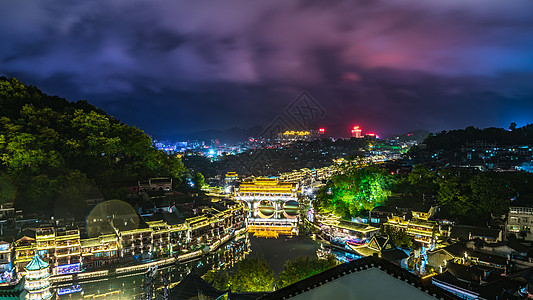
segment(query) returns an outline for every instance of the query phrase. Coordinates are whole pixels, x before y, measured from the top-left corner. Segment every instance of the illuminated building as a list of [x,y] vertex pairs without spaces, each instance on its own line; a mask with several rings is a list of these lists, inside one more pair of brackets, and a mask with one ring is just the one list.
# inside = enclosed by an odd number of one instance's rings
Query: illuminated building
[[533,226],[530,224],[533,224],[533,207],[526,207],[510,206],[505,227],[508,234],[509,233],[518,234],[523,233],[525,240],[529,241],[533,240]]
[[355,138],[361,138],[363,137],[362,132],[362,131],[359,126],[354,126],[352,130],[351,131],[351,136]]
[[437,221],[428,220],[427,215],[421,215],[414,212],[413,217],[409,220],[399,216],[394,216],[388,220],[385,226],[390,226],[393,230],[398,231],[404,231],[409,236],[413,237],[415,241],[419,242],[426,248],[433,248],[438,227]]
[[379,229],[375,227],[362,223],[358,223],[342,220],[340,218],[333,215],[322,215],[318,221],[321,233],[328,237],[331,242],[343,245],[349,244],[360,245],[364,244],[366,240],[370,239],[373,235],[377,233]]
[[310,141],[318,138],[320,134],[324,134],[319,131],[315,130],[303,130],[299,131],[291,130],[287,130],[287,131],[279,133],[278,136],[278,140],[281,142],[307,141]]
[[84,267],[89,269],[103,266],[115,263],[119,261],[119,244],[118,237],[114,234],[109,234],[107,235],[103,235],[99,237],[86,239],[81,239],[82,258]]
[[36,253],[51,264],[52,268],[52,274],[67,274],[81,272],[81,255],[80,234],[78,228],[64,228],[42,227],[35,230],[35,238],[28,236],[24,236],[15,242],[15,266],[19,279],[25,274],[24,267],[32,258]]
[[385,259],[402,267],[407,268],[407,261],[408,255],[403,251],[397,248],[389,236],[383,236],[375,235],[363,245],[357,245],[347,244],[351,249],[359,255],[363,257],[372,256],[377,256],[381,258]]
[[152,246],[153,230],[150,228],[140,228],[136,229],[119,232],[118,234],[121,246],[121,256],[127,260],[144,259],[151,257]]
[[[55,233],[55,267],[53,274],[67,274],[76,273],[81,271],[81,256],[80,233],[77,228],[58,228]],[[39,241],[37,235],[37,241]]]
[[238,180],[238,174],[235,172],[227,172],[225,175],[224,179],[226,184],[230,184]]
[[170,226],[168,226],[166,222],[162,221],[150,221],[152,222],[147,222],[148,226],[153,230],[152,241],[153,244],[152,251],[155,257],[169,257],[171,253],[172,249],[170,242]]
[[40,300],[49,299],[53,296],[49,289],[51,285],[49,280],[50,276],[49,269],[49,264],[41,259],[37,253],[32,259],[25,267],[25,278],[24,287],[27,292],[24,299],[31,300]]
[[14,262],[15,264],[15,269],[17,273],[17,277],[20,279],[25,275],[24,267],[28,262],[32,260],[36,252],[36,247],[35,238],[27,235],[24,235],[19,239],[14,242],[14,246],[15,258]]
[[248,218],[249,226],[249,232],[255,233],[256,232],[265,233],[265,231],[277,232],[279,234],[298,234],[298,201],[297,194],[298,184],[294,182],[284,182],[277,179],[265,178],[258,178],[251,182],[241,182],[238,188],[235,192],[235,199],[246,203],[249,209],[249,214]]
[[[26,274],[25,267],[33,258],[37,254],[43,256],[42,260],[48,262],[53,276],[58,276],[65,280],[73,278],[71,274],[81,272],[81,265],[88,270],[123,262],[127,262],[150,258],[172,261],[176,257],[179,261],[199,256],[204,253],[198,249],[215,249],[233,237],[247,230],[246,213],[243,204],[229,200],[221,200],[212,203],[213,207],[198,207],[200,215],[173,224],[163,220],[145,221],[146,227],[122,231],[116,228],[111,224],[107,224],[109,228],[97,227],[103,233],[99,236],[91,238],[81,239],[78,229],[45,227],[36,229],[34,238],[28,233],[14,243],[15,262],[18,278],[22,278]],[[141,265],[127,266],[123,269],[143,269]],[[76,275],[80,279],[86,273],[81,273]]]
[[4,274],[8,274],[4,272],[6,272],[10,273],[12,269],[12,257],[11,252],[12,248],[11,247],[11,243],[6,242],[0,240],[0,283],[7,281],[12,277],[9,274],[8,278],[4,278]]
[[287,182],[296,183],[298,184],[298,187],[311,186],[314,182],[323,180],[328,178],[332,175],[334,171],[333,167],[325,167],[317,169],[313,169],[311,170],[307,168],[292,171],[279,174],[279,180]]
[[289,200],[297,201],[297,184],[292,182],[284,182],[274,178],[258,178],[251,182],[241,182],[235,193],[235,198],[238,200],[244,201],[249,204],[263,200],[274,202],[279,201],[291,201]]

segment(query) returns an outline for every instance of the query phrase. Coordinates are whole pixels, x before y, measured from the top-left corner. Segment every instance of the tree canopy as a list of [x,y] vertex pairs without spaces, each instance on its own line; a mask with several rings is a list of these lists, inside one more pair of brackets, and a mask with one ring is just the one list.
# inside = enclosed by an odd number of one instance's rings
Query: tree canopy
[[318,192],[319,207],[326,210],[330,210],[341,216],[349,218],[349,217],[359,215],[362,210],[370,210],[376,206],[383,204],[387,198],[391,193],[389,188],[391,183],[389,176],[385,170],[377,166],[370,166],[362,168],[355,166],[348,166],[342,173],[332,176],[327,184]]
[[[85,101],[71,102],[58,97],[46,95],[34,87],[25,85],[13,78],[0,77],[0,171],[5,172],[0,178],[0,185],[14,186],[16,191],[14,199],[16,207],[28,212],[40,212],[49,211],[55,206],[54,201],[74,203],[74,198],[85,198],[94,195],[95,189],[105,196],[116,196],[117,188],[133,183],[140,179],[158,176],[172,177],[175,182],[179,182],[186,171],[180,160],[154,148],[150,137],[138,128],[128,126]],[[3,192],[0,201],[4,201],[9,193]],[[67,194],[74,196],[71,200],[66,200]]]
[[296,282],[320,273],[338,264],[334,256],[330,255],[327,259],[322,259],[306,257],[299,257],[294,260],[289,260],[284,264],[283,269],[279,276],[278,285],[279,288],[282,288]]

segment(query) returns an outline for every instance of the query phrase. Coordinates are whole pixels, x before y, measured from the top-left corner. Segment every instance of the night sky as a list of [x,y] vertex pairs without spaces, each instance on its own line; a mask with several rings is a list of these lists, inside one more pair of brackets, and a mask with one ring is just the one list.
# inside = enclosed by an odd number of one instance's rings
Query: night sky
[[300,1],[275,0],[261,1],[165,1],[141,0],[41,1],[10,0],[1,2],[0,18],[0,75],[15,77],[48,93],[74,100],[85,99],[125,122],[143,129],[158,138],[207,129],[246,128],[256,125],[266,126],[280,114],[302,90],[308,91],[325,111],[324,117],[314,123],[334,134],[346,133],[355,124],[384,135],[416,129],[436,130],[462,128],[470,125],[507,127],[513,121],[521,125],[533,122],[533,0],[455,0],[433,1],[426,0]]

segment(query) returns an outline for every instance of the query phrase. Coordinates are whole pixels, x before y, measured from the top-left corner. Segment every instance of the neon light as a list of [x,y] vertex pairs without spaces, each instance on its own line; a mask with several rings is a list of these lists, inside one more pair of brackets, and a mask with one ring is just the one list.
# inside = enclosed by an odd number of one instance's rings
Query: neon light
[[81,272],[81,270],[80,263],[72,263],[74,264],[61,265],[57,267],[57,273],[62,275],[65,274],[77,273]]
[[59,288],[58,291],[58,295],[62,295],[69,294],[77,292],[81,292],[81,290],[82,290],[80,285],[72,285],[72,286],[64,288]]

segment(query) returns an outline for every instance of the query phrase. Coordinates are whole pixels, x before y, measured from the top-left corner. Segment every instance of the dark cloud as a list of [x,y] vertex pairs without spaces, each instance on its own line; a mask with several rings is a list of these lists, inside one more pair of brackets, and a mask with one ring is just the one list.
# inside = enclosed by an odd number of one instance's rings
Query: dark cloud
[[210,1],[206,2],[126,0],[120,1],[60,1],[50,2],[20,0],[4,2],[0,14],[0,73],[20,79],[72,100],[85,98],[120,118],[158,135],[217,127],[267,125],[303,88],[311,91],[327,110],[325,125],[342,130],[355,122],[377,131],[391,133],[417,128],[436,130],[473,124],[478,126],[505,125],[511,121],[524,122],[533,121],[533,38],[533,2],[529,0],[501,1],[497,0],[445,1],[405,0],[353,1]]

